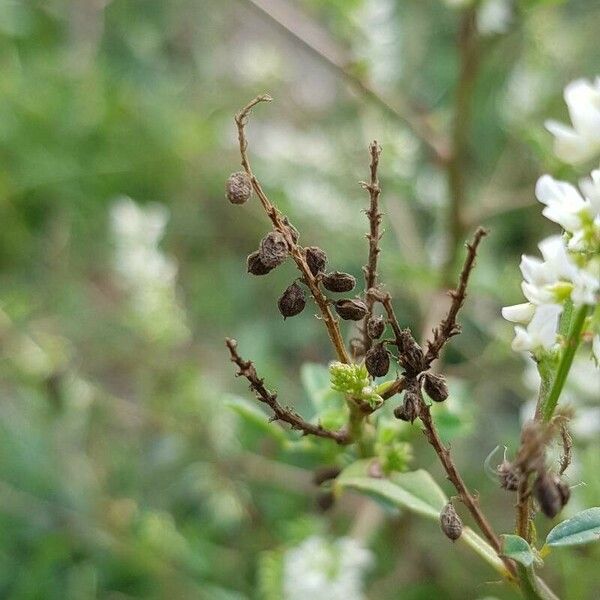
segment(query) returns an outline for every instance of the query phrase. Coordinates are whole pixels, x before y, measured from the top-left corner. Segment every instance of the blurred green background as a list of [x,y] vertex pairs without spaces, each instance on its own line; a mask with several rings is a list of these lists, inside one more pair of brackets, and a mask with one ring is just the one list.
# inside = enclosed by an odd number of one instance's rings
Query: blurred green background
[[[512,531],[513,500],[484,475],[483,460],[497,444],[516,449],[522,406],[534,396],[523,360],[509,349],[513,329],[499,317],[500,306],[520,302],[518,260],[556,227],[543,220],[533,194],[534,181],[544,172],[571,178],[583,176],[553,159],[551,136],[542,128],[545,118],[566,118],[561,90],[571,79],[600,73],[600,6],[596,0],[494,2],[501,10],[478,8],[479,63],[471,87],[472,107],[462,168],[465,186],[460,240],[449,235],[447,173],[405,123],[407,111],[422,115],[431,131],[444,137],[452,125],[459,68],[457,38],[464,9],[438,0],[62,0],[0,0],[0,597],[14,599],[160,598],[273,599],[271,559],[312,535],[354,537],[374,552],[375,564],[365,579],[366,599],[514,598],[485,564],[443,539],[436,526],[407,515],[384,514],[367,500],[349,494],[324,515],[316,508],[312,469],[330,459],[331,445],[297,439],[251,417],[252,395],[234,375],[222,339],[234,336],[284,402],[309,415],[311,394],[319,393],[320,368],[333,358],[324,332],[309,310],[284,324],[275,301],[295,274],[290,264],[261,279],[245,275],[245,260],[269,226],[256,201],[235,208],[224,200],[224,180],[240,166],[232,115],[253,96],[268,91],[276,100],[257,109],[248,130],[254,167],[269,194],[301,232],[303,244],[324,246],[334,267],[358,275],[366,259],[366,195],[357,182],[368,177],[368,143],[375,138],[383,145],[381,171],[386,230],[380,271],[394,297],[402,323],[426,333],[445,282],[453,277],[463,241],[478,223],[490,227],[463,316],[464,334],[453,341],[444,360],[457,399],[440,416],[466,478],[501,533]],[[599,396],[587,359],[582,357],[569,395],[585,419],[576,435],[576,461],[568,473],[575,488],[569,510],[600,504]],[[598,546],[552,554],[544,574],[565,599],[599,598]],[[414,427],[415,465],[429,469],[451,495],[432,453]]]

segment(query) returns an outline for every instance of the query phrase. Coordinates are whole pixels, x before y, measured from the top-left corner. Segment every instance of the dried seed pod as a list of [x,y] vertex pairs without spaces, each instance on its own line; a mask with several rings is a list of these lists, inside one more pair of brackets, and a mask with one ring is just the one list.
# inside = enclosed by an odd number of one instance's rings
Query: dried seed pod
[[367,352],[365,358],[365,365],[370,375],[374,377],[382,377],[386,375],[389,370],[390,364],[390,359],[389,352],[384,347],[383,343],[378,343]]
[[281,314],[283,315],[284,319],[294,316],[302,312],[306,304],[305,293],[303,289],[298,283],[294,282],[286,289],[278,301],[278,307]]
[[500,486],[507,491],[517,491],[521,478],[520,470],[516,466],[505,460],[497,467],[498,477],[500,482]]
[[571,491],[569,485],[563,480],[556,476],[556,481],[558,490],[561,498],[561,502],[563,507],[567,504],[569,500],[571,495]]
[[260,251],[256,251],[247,256],[247,272],[253,275],[259,276],[268,274],[272,269],[272,267],[267,267],[262,261],[260,257]]
[[252,192],[252,185],[251,180],[247,173],[242,171],[243,172],[236,172],[230,175],[226,183],[226,196],[229,201],[234,204],[243,204],[251,198]]
[[381,316],[372,316],[367,323],[367,333],[370,339],[376,339],[380,338],[383,333],[385,329],[385,319]]
[[534,483],[533,490],[536,499],[542,511],[547,517],[552,518],[556,516],[560,511],[563,505],[563,500],[561,493],[557,484],[556,477],[546,472],[539,474]]
[[443,532],[450,540],[455,541],[462,535],[463,525],[462,521],[451,502],[448,502],[442,510],[440,514],[440,525]]
[[419,373],[423,367],[423,360],[424,358],[422,349],[416,341],[411,338],[406,344],[401,357],[403,365],[410,371],[414,373]]
[[347,320],[359,321],[364,318],[368,310],[366,305],[362,300],[346,299],[336,301],[334,305],[337,313],[342,319]]
[[260,252],[260,259],[265,266],[270,268],[274,268],[284,262],[288,254],[287,244],[283,235],[279,232],[275,231],[271,231],[261,240],[259,252]]
[[325,512],[332,508],[335,502],[335,496],[333,492],[329,491],[322,491],[317,495],[316,499],[316,503],[318,508],[321,512]]
[[283,218],[283,223],[287,226],[289,230],[294,243],[297,243],[299,239],[299,233],[297,229],[292,225],[287,216]]
[[405,392],[403,404],[398,406],[394,410],[394,416],[399,419],[404,421],[413,423],[418,416],[419,412],[419,400],[417,395],[413,392]]
[[335,479],[341,472],[341,468],[337,466],[326,466],[317,469],[313,476],[313,483],[316,485],[320,485],[325,482]]
[[305,248],[306,261],[313,276],[315,276],[324,271],[327,261],[327,256],[325,252],[317,246],[312,246]]
[[336,272],[329,273],[323,276],[322,281],[324,287],[328,290],[334,292],[349,292],[356,286],[356,279],[351,275],[343,272],[335,271]]
[[423,387],[428,396],[435,402],[442,402],[448,398],[448,389],[446,381],[442,375],[437,375],[429,372],[425,374],[423,381]]

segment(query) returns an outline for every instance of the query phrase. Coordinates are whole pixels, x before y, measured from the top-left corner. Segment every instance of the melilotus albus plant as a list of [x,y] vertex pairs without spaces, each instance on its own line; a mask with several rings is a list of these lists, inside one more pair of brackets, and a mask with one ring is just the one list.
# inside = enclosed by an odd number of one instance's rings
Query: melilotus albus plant
[[[238,375],[246,379],[259,401],[269,406],[273,419],[306,436],[314,436],[338,449],[335,464],[325,464],[314,477],[321,489],[320,502],[325,509],[347,488],[380,498],[407,511],[439,521],[441,533],[453,541],[464,542],[526,597],[546,600],[558,598],[537,573],[546,555],[556,547],[600,540],[600,507],[590,508],[555,526],[540,549],[533,523],[538,512],[552,520],[570,499],[570,487],[564,475],[573,454],[568,424],[573,412],[560,405],[561,394],[579,346],[592,347],[592,360],[600,361],[600,169],[581,181],[578,188],[544,174],[537,183],[536,196],[544,206],[543,214],[563,229],[539,244],[542,258],[523,256],[521,266],[525,303],[503,309],[504,318],[516,323],[513,350],[531,354],[542,378],[534,417],[523,425],[520,446],[511,460],[506,457],[493,471],[500,487],[512,495],[506,509],[516,507],[516,530],[505,534],[498,533],[460,472],[449,446],[443,442],[432,407],[447,400],[449,392],[444,376],[436,371],[436,362],[447,343],[461,331],[458,321],[479,247],[488,232],[478,227],[467,244],[464,262],[447,311],[422,347],[409,329],[402,326],[391,296],[378,276],[382,216],[378,172],[381,148],[375,140],[370,146],[370,175],[361,185],[368,194],[368,257],[364,268],[364,284],[357,290],[356,278],[329,266],[326,252],[318,246],[301,246],[299,232],[270,200],[250,166],[245,126],[254,106],[272,99],[265,94],[252,100],[235,116],[243,170],[229,176],[225,192],[232,205],[244,204],[255,194],[271,225],[256,251],[247,257],[247,272],[262,277],[286,261],[293,260],[300,274],[283,292],[276,305],[285,320],[303,311],[311,297],[331,343],[330,387],[342,399],[337,409],[308,420],[283,403],[263,381],[252,362],[242,357],[234,338],[225,341]],[[593,83],[582,80],[568,85],[565,94],[574,128],[551,122],[546,126],[556,137],[556,155],[575,164],[600,152],[600,79]],[[457,494],[449,500],[428,472],[408,469],[413,449],[397,435],[400,427],[420,426]],[[557,464],[553,463],[547,449],[558,439],[563,449]],[[346,322],[357,331],[348,346],[341,329]],[[461,505],[475,526],[472,530],[457,513]],[[392,403],[394,410],[382,410]]]

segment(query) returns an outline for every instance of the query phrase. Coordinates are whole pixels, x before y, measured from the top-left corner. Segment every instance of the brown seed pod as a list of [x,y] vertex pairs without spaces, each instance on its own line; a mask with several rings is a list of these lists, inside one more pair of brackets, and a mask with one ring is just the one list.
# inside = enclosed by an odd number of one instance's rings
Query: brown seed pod
[[562,497],[555,476],[547,472],[543,472],[539,474],[534,483],[533,490],[535,497],[543,513],[549,518],[554,518],[560,511],[563,505]]
[[329,491],[322,491],[317,495],[316,499],[316,503],[318,508],[321,512],[325,512],[332,508],[335,502],[335,496],[333,492]]
[[370,375],[374,377],[383,377],[388,373],[390,365],[390,356],[382,343],[378,343],[367,352],[365,358],[365,365]]
[[328,290],[334,292],[349,292],[356,286],[356,280],[353,275],[337,271],[335,272],[329,273],[323,276],[322,281],[324,287]]
[[451,502],[448,502],[442,510],[440,514],[440,525],[443,532],[450,540],[455,541],[462,535],[463,525],[462,521]]
[[297,243],[299,239],[299,233],[297,229],[292,225],[287,216],[283,218],[283,223],[287,226],[289,230],[294,243]]
[[507,491],[517,491],[521,478],[520,470],[508,461],[504,460],[498,467],[497,469],[500,486]]
[[247,173],[242,171],[243,172],[236,172],[230,175],[226,183],[226,198],[233,204],[243,204],[251,198],[252,192],[252,185],[251,180]]
[[556,481],[558,490],[561,498],[561,502],[563,507],[567,504],[569,500],[571,495],[571,491],[569,485],[563,480],[556,476]]
[[268,274],[272,269],[271,267],[267,267],[262,261],[260,257],[260,251],[256,251],[247,256],[247,272],[253,275],[259,276]]
[[313,483],[316,485],[320,485],[325,482],[335,479],[339,475],[341,471],[341,467],[332,465],[319,468],[316,470],[313,476]]
[[423,381],[423,387],[428,396],[435,402],[442,402],[448,398],[448,389],[446,381],[442,375],[437,375],[429,372],[425,374]]
[[274,268],[284,262],[288,254],[287,244],[283,235],[279,232],[275,231],[271,231],[261,240],[259,249],[260,255],[260,259],[265,266],[270,268]]
[[394,416],[399,419],[404,421],[413,423],[418,416],[419,412],[419,400],[417,395],[413,392],[405,392],[403,403],[394,409]]
[[347,320],[359,321],[364,318],[368,310],[366,305],[362,300],[346,299],[336,301],[334,305],[337,313],[342,319]]
[[327,256],[325,252],[317,246],[312,246],[305,248],[306,261],[313,276],[315,276],[324,271],[327,261]]
[[367,333],[370,339],[376,339],[380,338],[383,333],[385,329],[385,319],[381,316],[372,316],[367,323]]
[[401,357],[403,365],[410,371],[414,373],[419,373],[423,367],[423,360],[424,358],[422,349],[416,341],[412,340],[407,343]]
[[301,286],[296,282],[294,282],[286,289],[278,301],[278,309],[285,319],[294,316],[302,312],[306,304],[305,292]]

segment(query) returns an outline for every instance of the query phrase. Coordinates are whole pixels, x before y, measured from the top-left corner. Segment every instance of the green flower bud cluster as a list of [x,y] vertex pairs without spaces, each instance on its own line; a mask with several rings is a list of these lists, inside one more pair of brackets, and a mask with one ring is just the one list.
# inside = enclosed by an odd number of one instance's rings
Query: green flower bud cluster
[[332,362],[329,368],[332,389],[349,395],[356,399],[367,403],[374,408],[378,406],[384,401],[372,385],[370,376],[364,364],[346,364],[339,362]]

